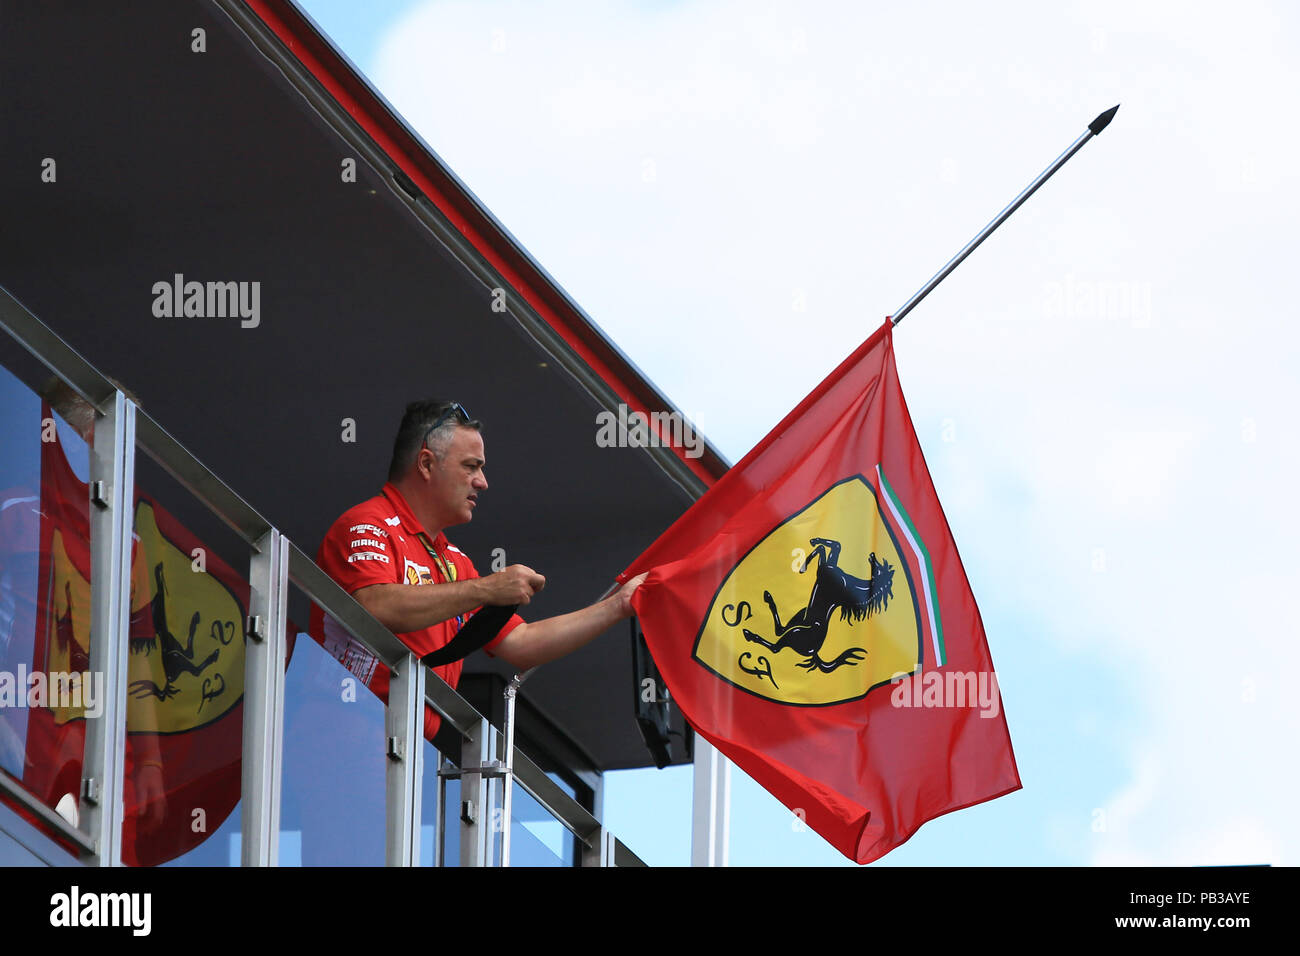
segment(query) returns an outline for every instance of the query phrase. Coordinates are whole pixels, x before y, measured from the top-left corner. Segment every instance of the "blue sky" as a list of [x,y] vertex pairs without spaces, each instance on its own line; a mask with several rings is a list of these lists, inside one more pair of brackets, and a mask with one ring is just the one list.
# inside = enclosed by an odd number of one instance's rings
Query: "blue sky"
[[[878,5],[805,2],[351,2],[303,0],[301,5],[537,259],[730,459],[736,460],[1108,106],[1123,103],[1117,119],[897,329],[899,377],[985,623],[1025,789],[929,823],[879,864],[1294,864],[1297,712],[1289,679],[1300,667],[1289,596],[1300,590],[1290,476],[1297,472],[1297,339],[1290,272],[1300,203],[1295,163],[1296,13],[1283,5],[1125,2]],[[690,770],[610,773],[605,819],[651,864],[689,862]],[[739,772],[733,771],[732,864],[838,864],[847,862]]]

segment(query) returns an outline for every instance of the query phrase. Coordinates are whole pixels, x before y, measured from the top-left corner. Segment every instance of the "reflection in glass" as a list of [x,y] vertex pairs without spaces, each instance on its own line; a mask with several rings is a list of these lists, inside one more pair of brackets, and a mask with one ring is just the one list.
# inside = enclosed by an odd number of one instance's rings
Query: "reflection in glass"
[[127,742],[124,785],[123,860],[129,865],[153,865],[177,859],[189,864],[224,865],[229,862],[229,839],[197,853],[217,830],[229,833],[239,822],[233,812],[240,798],[245,630],[249,609],[248,558],[242,544],[227,545],[228,532],[214,528],[211,514],[158,469],[145,454],[137,454],[136,462],[128,665],[125,697]]
[[7,369],[0,369],[0,769],[74,824],[79,820],[78,800],[87,715],[94,717],[102,708],[99,679],[88,671],[90,574],[88,496],[89,440],[93,435],[94,409],[65,390],[47,389],[53,403],[39,397]]

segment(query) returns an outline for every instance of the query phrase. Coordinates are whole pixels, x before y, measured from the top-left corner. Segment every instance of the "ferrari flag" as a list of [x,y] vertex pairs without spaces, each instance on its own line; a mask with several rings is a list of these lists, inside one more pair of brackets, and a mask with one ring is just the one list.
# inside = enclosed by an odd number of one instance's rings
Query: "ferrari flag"
[[700,733],[851,860],[869,863],[905,841],[927,820],[1021,788],[982,622],[913,429],[895,369],[888,321],[631,565],[621,578],[651,572],[632,600],[654,660],[685,718]]

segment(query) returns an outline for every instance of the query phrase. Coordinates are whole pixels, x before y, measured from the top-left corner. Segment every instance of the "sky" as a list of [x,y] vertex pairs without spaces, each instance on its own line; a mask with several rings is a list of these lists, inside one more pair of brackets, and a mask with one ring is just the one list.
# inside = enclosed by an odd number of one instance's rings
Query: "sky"
[[[1290,492],[1297,468],[1300,346],[1286,264],[1295,259],[1300,183],[1296,178],[1297,10],[1278,3],[1079,3],[577,2],[298,0],[306,11],[536,259],[731,461],[738,459],[1107,108],[1122,103],[1117,118],[896,328],[895,359],[920,442],[982,614],[1024,789],[932,821],[876,865],[1294,864],[1300,854],[1296,771],[1298,630],[1288,611],[1300,584]],[[689,863],[691,770],[608,773],[604,821],[652,865]],[[734,768],[729,853],[732,865],[852,865]]]

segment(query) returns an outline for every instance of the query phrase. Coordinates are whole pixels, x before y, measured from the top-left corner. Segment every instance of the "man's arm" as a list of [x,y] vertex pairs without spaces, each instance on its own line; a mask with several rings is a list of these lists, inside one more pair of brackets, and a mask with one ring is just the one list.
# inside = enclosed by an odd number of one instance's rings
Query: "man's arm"
[[545,584],[543,576],[522,565],[514,565],[486,577],[417,586],[400,583],[375,584],[358,589],[352,595],[374,617],[396,634],[420,630],[485,605],[526,605]]
[[519,624],[492,650],[493,654],[507,661],[521,672],[566,655],[588,643],[620,620],[633,616],[630,600],[633,593],[647,575],[641,574],[627,582],[618,592],[606,599],[581,610],[535,622]]

